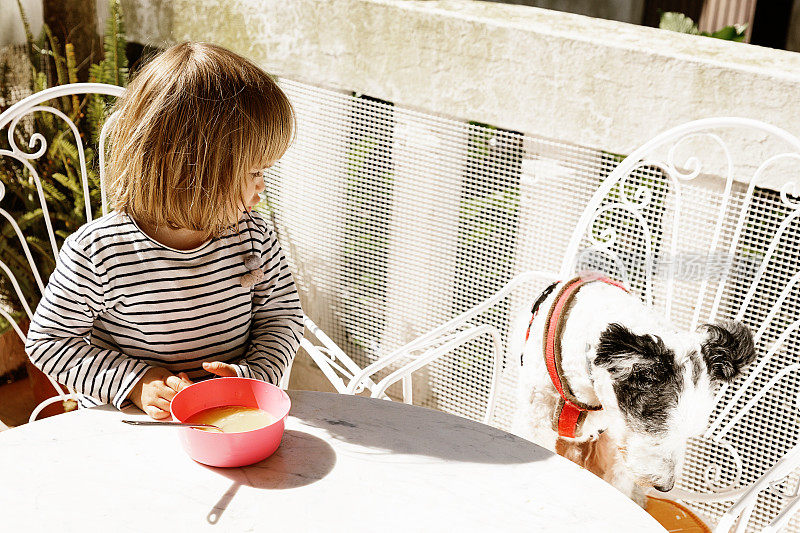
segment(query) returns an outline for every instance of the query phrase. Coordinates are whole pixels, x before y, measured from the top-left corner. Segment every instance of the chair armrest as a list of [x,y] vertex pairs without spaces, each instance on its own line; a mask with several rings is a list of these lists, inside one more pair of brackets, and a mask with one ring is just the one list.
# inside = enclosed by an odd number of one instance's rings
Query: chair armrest
[[318,347],[312,344],[307,338],[302,338],[299,345],[306,351],[328,380],[333,385],[337,392],[342,393],[346,393],[346,386],[343,380],[337,373],[344,373],[342,368],[320,351]]
[[[728,533],[742,514],[744,519],[739,521],[736,531],[743,531],[746,526],[749,516],[757,501],[758,495],[777,481],[787,476],[800,465],[800,445],[796,445],[788,452],[771,468],[752,484],[734,504],[720,519],[714,531]],[[794,510],[798,502],[794,501],[788,506]],[[784,520],[790,519],[791,515]]]
[[42,401],[33,411],[30,416],[28,422],[30,423],[36,421],[40,413],[47,407],[60,401],[75,400],[80,408],[80,400],[84,395],[77,393],[70,393],[66,394],[60,394]]
[[457,334],[454,330],[467,324],[473,319],[493,306],[506,297],[516,288],[522,284],[537,280],[551,282],[559,279],[558,274],[544,271],[526,271],[516,276],[496,293],[479,304],[445,323],[420,336],[394,351],[369,365],[360,372],[355,373],[353,380],[348,384],[348,393],[352,393],[366,378],[386,368],[396,361],[404,357],[409,357],[413,352],[444,340],[446,336]]
[[343,394],[354,394],[366,388],[371,390],[375,385],[371,379],[365,378],[361,387],[354,387],[351,391],[344,381],[352,382],[354,375],[361,372],[361,368],[337,345],[330,338],[327,334],[308,317],[304,315],[303,322],[305,327],[322,345],[321,347],[314,345],[309,339],[304,337],[301,341],[301,345],[337,391]]
[[384,395],[387,388],[394,383],[400,380],[404,380],[404,403],[412,403],[411,389],[408,382],[412,373],[447,355],[460,346],[487,334],[492,337],[494,351],[493,374],[486,414],[484,418],[484,423],[489,423],[493,417],[495,400],[500,371],[502,348],[502,340],[499,332],[495,327],[488,325],[479,325],[467,329],[454,336],[451,340],[435,348],[430,349],[410,362],[391,373],[379,382],[372,390],[372,397],[380,397]]

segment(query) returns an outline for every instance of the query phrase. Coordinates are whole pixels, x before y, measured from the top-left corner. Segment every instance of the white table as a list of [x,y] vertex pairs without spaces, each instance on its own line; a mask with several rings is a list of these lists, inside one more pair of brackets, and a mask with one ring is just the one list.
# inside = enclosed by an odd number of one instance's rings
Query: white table
[[230,469],[210,468],[194,462],[184,453],[172,428],[131,427],[118,420],[145,415],[119,412],[109,407],[87,409],[51,418],[0,433],[0,531],[101,531],[166,532],[207,530],[288,532],[307,531],[435,531],[443,533],[469,531],[552,531],[665,532],[649,515],[621,494],[585,470],[529,442],[494,428],[432,410],[368,398],[314,392],[288,391],[293,403],[282,445],[271,458],[250,467]]

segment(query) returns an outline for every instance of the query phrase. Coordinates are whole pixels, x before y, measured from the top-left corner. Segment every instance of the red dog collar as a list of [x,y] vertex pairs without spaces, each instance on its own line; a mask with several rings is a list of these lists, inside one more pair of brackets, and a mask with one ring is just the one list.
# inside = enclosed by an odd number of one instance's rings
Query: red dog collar
[[[562,370],[561,363],[561,337],[566,320],[565,310],[573,300],[580,288],[589,283],[599,281],[627,290],[622,283],[595,273],[575,277],[564,284],[550,308],[545,322],[544,349],[545,362],[552,382],[560,396],[556,409],[553,415],[553,427],[561,437],[575,438],[588,412],[601,410],[602,406],[587,405],[576,398]],[[538,311],[539,306],[553,290],[558,282],[547,288],[537,299],[532,310],[533,314],[526,333],[527,341],[532,323]]]

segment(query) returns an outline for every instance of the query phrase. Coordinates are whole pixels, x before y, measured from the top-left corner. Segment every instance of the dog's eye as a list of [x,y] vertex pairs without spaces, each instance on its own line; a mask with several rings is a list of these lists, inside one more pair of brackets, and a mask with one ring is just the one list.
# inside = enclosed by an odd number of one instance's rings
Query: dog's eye
[[703,363],[698,354],[697,351],[693,351],[689,354],[691,362],[691,371],[690,369],[692,381],[696,386],[702,374]]

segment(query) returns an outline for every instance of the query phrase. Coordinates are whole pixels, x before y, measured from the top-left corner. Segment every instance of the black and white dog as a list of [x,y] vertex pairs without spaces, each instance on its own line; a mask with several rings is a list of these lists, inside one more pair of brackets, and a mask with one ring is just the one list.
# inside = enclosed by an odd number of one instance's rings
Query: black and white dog
[[[669,491],[675,483],[676,465],[687,439],[705,430],[713,405],[713,391],[717,383],[734,380],[755,357],[752,333],[744,324],[732,321],[703,325],[695,332],[678,330],[636,296],[613,284],[584,275],[566,303],[567,285],[578,279],[553,285],[549,294],[541,296],[535,319],[529,307],[521,315],[510,346],[513,354],[521,354],[517,406],[513,432],[576,461],[609,482],[642,506],[645,502],[644,487],[652,486],[661,491]],[[548,333],[559,352],[558,372],[570,398],[594,409],[582,413],[571,434],[563,431],[558,418],[563,400],[555,385],[545,357]],[[563,307],[560,311],[555,304],[560,301]]]

